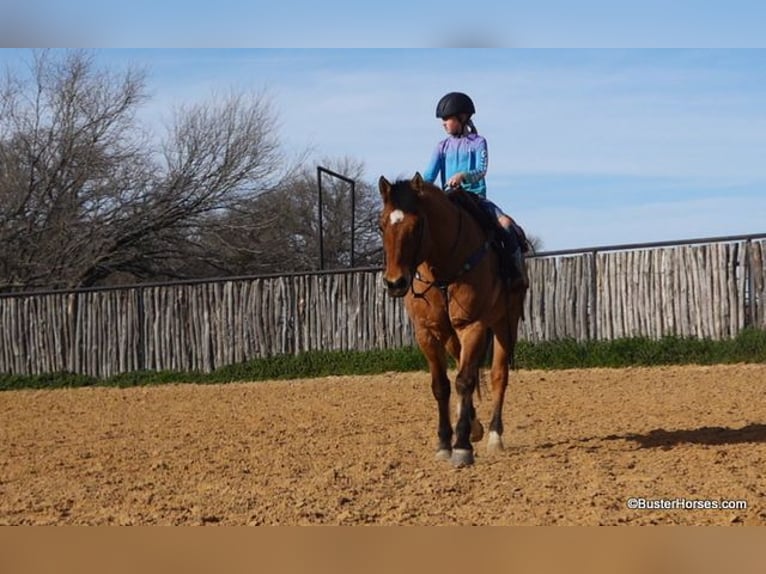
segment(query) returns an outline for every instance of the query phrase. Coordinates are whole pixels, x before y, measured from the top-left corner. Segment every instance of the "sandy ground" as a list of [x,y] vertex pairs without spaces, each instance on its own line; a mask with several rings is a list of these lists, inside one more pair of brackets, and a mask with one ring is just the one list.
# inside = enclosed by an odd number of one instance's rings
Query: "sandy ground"
[[[202,386],[180,385],[123,389],[96,388],[0,392],[0,524],[178,525],[425,524],[563,525],[668,524],[766,525],[766,365],[513,372],[505,409],[505,451],[492,457],[485,454],[485,440],[477,444],[476,465],[459,470],[435,458],[436,410],[426,373]],[[699,501],[746,500],[747,509],[678,509]],[[651,504],[667,499],[670,509],[629,509],[632,496]],[[490,405],[487,399],[477,407],[486,427]]]

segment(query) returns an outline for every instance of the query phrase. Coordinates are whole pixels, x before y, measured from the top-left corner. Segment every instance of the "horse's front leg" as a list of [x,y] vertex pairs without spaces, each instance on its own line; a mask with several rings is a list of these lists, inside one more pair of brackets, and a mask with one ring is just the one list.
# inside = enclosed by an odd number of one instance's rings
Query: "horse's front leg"
[[453,465],[459,467],[473,464],[474,458],[471,440],[476,438],[479,427],[473,402],[473,394],[478,383],[479,366],[484,350],[484,342],[485,330],[480,324],[476,323],[464,329],[460,332],[461,346],[461,353],[458,371],[455,382],[456,389],[458,396],[458,418],[455,430],[455,441],[451,459]]
[[449,461],[453,450],[451,444],[453,433],[450,417],[450,396],[451,392],[449,379],[447,375],[447,361],[444,348],[433,335],[433,334],[425,329],[417,329],[416,334],[416,339],[421,350],[428,361],[431,378],[431,386],[433,395],[437,403],[438,411],[438,446],[436,458]]

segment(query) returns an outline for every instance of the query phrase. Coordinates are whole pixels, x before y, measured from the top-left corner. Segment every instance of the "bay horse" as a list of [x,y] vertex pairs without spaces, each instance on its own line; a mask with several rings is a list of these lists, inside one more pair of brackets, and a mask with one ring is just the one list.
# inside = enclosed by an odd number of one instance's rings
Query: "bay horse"
[[[472,442],[480,441],[484,433],[473,403],[473,391],[479,392],[479,370],[486,351],[487,329],[493,332],[493,354],[491,368],[492,415],[489,425],[487,452],[493,454],[503,449],[502,409],[516,342],[519,321],[522,317],[526,286],[511,291],[500,276],[498,256],[490,246],[488,233],[460,202],[452,201],[443,190],[425,181],[417,172],[411,180],[401,180],[391,183],[381,176],[378,183],[383,205],[379,221],[385,255],[383,281],[390,297],[403,297],[406,310],[413,324],[416,340],[429,365],[432,392],[438,405],[438,441],[437,458],[451,461],[457,468],[475,463]],[[457,419],[453,436],[450,414],[451,387],[447,372],[449,353],[456,361]]]

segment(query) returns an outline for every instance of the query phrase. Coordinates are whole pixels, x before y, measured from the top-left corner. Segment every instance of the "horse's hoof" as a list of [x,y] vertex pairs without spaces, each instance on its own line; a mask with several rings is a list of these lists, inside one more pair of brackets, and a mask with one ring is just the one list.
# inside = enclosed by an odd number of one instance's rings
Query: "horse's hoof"
[[442,448],[437,451],[435,456],[436,460],[446,461],[450,461],[452,456],[452,449],[447,449]]
[[478,418],[474,418],[471,425],[471,431],[470,438],[471,442],[478,442],[483,438],[484,434],[484,429]]
[[490,431],[487,446],[487,450],[489,454],[496,454],[504,450],[504,446],[501,435],[495,431]]
[[452,451],[451,460],[450,458],[452,464],[455,468],[459,468],[472,465],[474,462],[474,457],[473,450],[469,449],[455,449]]

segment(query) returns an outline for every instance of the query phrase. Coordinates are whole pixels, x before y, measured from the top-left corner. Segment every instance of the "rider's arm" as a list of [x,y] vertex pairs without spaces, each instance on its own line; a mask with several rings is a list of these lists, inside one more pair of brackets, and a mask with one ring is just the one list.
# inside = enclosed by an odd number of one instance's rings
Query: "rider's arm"
[[434,183],[437,177],[441,173],[442,183],[442,187],[444,187],[444,155],[442,142],[436,146],[427,167],[423,174],[423,178],[430,183]]
[[475,166],[471,169],[463,172],[464,176],[464,181],[469,184],[476,183],[482,180],[486,175],[488,167],[488,152],[487,143],[484,138],[476,139],[475,160]]

